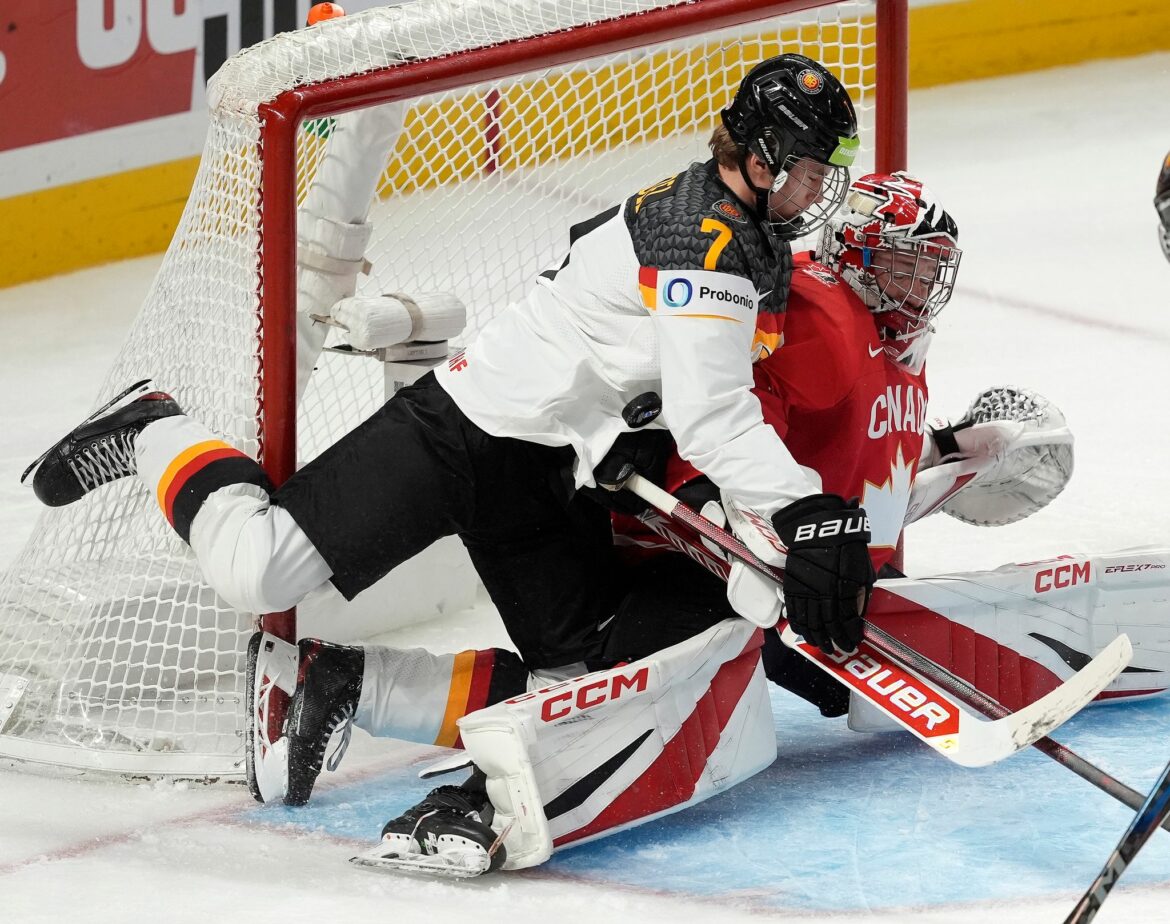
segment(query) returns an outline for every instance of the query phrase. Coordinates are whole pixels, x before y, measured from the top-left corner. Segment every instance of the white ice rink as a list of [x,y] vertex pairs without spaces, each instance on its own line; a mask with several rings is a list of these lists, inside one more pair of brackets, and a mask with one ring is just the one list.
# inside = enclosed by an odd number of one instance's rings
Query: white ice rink
[[[12,922],[263,921],[442,922],[703,921],[1059,922],[1094,875],[1127,823],[1128,814],[1077,778],[1030,751],[985,771],[959,771],[910,740],[855,735],[777,700],[782,758],[759,779],[703,808],[578,851],[541,869],[463,884],[425,883],[357,871],[345,862],[403,802],[413,768],[435,750],[362,740],[303,814],[254,805],[242,787],[106,783],[53,778],[0,769],[0,920]],[[1051,508],[1021,523],[992,532],[939,516],[909,531],[907,567],[912,574],[979,568],[1061,554],[1170,543],[1170,270],[1157,247],[1151,198],[1160,161],[1170,146],[1170,55],[1163,54],[917,92],[911,98],[911,162],[959,221],[965,254],[957,294],[941,319],[930,362],[933,414],[957,414],[988,384],[1016,384],[1041,391],[1063,409],[1078,438],[1075,477]],[[85,414],[159,263],[148,258],[0,291],[0,328],[8,332],[0,378],[0,571],[14,558],[31,529],[38,504],[16,481],[25,465]],[[1170,701],[1096,710],[1057,735],[1143,791],[1170,757]],[[1170,921],[1170,837],[1157,834],[1098,917],[1101,922]],[[442,623],[404,631],[395,639],[452,650],[504,641],[491,608],[481,607]]]

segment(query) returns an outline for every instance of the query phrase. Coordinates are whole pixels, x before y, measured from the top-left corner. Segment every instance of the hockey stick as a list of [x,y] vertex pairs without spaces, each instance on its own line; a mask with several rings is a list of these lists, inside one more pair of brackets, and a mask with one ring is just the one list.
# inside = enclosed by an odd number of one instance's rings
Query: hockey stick
[[[802,640],[782,621],[781,628],[783,641],[854,691],[948,759],[967,767],[983,766],[1001,760],[1045,736],[1090,702],[1126,665],[1133,652],[1127,637],[1120,635],[1079,672],[1045,696],[1015,713],[1005,709],[990,721],[981,721],[961,705],[978,690],[874,625],[866,623],[862,644],[854,655],[826,654]],[[743,543],[640,475],[633,475],[623,486],[672,520],[680,523],[775,583],[783,582],[783,573],[760,560]]]
[[[1051,759],[1059,763],[1108,795],[1136,812],[1143,805],[1143,795],[1115,778],[1062,744],[1048,737],[1042,737],[1031,744]],[[642,522],[680,551],[689,556],[721,579],[727,580],[730,565],[725,559],[713,553],[699,542],[697,533],[680,526],[678,521],[673,521],[654,511],[639,516]],[[960,678],[959,683],[967,688],[961,691],[963,701],[990,718],[1001,718],[1010,714],[1010,710],[978,689],[967,685]],[[1161,826],[1170,832],[1170,817]]]
[[1170,815],[1170,763],[1164,769],[1101,871],[1065,921],[1065,924],[1085,924],[1093,920],[1114,885],[1157,827],[1164,827]]
[[[1053,760],[1059,763],[1108,795],[1135,811],[1142,807],[1144,799],[1143,795],[1115,778],[1062,744],[1046,736],[1033,741],[1032,745]],[[638,517],[643,523],[676,548],[722,579],[727,580],[730,566],[725,559],[713,553],[699,541],[698,528],[718,528],[704,518],[698,517],[702,522],[694,527],[680,526],[684,521],[680,519],[669,519],[656,511],[650,511]],[[966,703],[990,718],[1001,719],[1011,714],[1007,708],[978,689],[955,677],[956,693]],[[1170,817],[1161,826],[1170,832]],[[724,534],[734,542],[734,537]],[[672,502],[676,499],[667,494]]]

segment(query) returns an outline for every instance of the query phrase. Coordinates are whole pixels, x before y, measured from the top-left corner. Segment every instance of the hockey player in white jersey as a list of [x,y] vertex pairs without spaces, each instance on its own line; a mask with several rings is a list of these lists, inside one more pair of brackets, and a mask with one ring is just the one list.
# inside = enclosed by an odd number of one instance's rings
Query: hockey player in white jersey
[[[49,505],[69,504],[116,478],[138,475],[180,537],[191,546],[209,583],[238,610],[256,613],[283,612],[327,580],[349,599],[444,535],[460,535],[527,669],[586,667],[603,652],[599,627],[610,617],[617,594],[608,511],[581,494],[619,437],[669,431],[680,453],[750,508],[778,520],[798,500],[801,522],[846,535],[845,543],[812,541],[800,555],[816,563],[814,585],[788,608],[797,630],[811,609],[827,614],[829,635],[850,649],[874,577],[866,550],[865,512],[837,496],[824,494],[767,424],[751,389],[758,320],[783,311],[792,268],[789,240],[817,229],[840,203],[858,142],[854,108],[842,84],[817,62],[787,53],[753,67],[722,114],[719,159],[696,164],[571,229],[565,261],[543,274],[526,299],[499,313],[461,355],[397,395],[373,416],[277,488],[257,464],[180,411],[173,399],[143,384],[72,432],[35,463],[34,490]],[[648,424],[637,399],[650,391],[661,396],[661,415]],[[299,753],[296,714],[290,726],[290,763],[315,760],[313,753]],[[309,793],[288,792],[289,802],[303,801]],[[316,729],[305,748],[316,749]]]

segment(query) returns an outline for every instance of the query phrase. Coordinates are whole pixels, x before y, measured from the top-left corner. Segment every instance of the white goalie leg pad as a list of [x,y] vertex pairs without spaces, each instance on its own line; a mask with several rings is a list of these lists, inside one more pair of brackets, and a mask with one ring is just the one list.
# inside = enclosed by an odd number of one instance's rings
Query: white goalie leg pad
[[372,351],[411,341],[443,341],[458,336],[466,325],[467,308],[454,294],[434,292],[411,296],[400,293],[377,296],[355,296],[342,299],[332,306],[329,315],[338,326],[345,329],[348,345],[360,350]]
[[331,307],[339,300],[355,294],[357,277],[364,267],[364,253],[372,230],[366,219],[389,154],[404,126],[405,104],[393,103],[344,114],[333,120],[326,142],[326,150],[298,217],[297,395],[300,400],[325,342],[328,326],[313,321],[311,315],[327,316]]
[[303,394],[326,339],[329,327],[321,319],[328,318],[331,307],[339,301],[353,295],[356,289],[358,275],[366,269],[365,250],[372,232],[372,225],[365,222],[352,223],[314,213],[303,208],[298,215],[297,323],[298,400]]
[[1134,651],[1129,664],[1097,697],[1097,703],[1151,696],[1170,689],[1170,548],[1144,548],[1087,556],[1066,556],[1046,561],[1006,565],[991,571],[950,574],[927,578],[880,581],[877,586],[893,593],[874,595],[867,618],[898,636],[928,658],[956,673],[1013,711],[1041,697],[1082,667],[1122,633],[1128,635]]
[[302,312],[309,314],[327,314],[330,307],[339,300],[352,295],[356,288],[357,277],[365,266],[365,251],[372,233],[372,225],[366,222],[350,223],[311,213],[302,209],[297,218],[298,256],[298,306]]
[[592,673],[517,697],[458,720],[467,755],[487,774],[487,791],[496,811],[493,828],[505,834],[506,870],[541,864],[554,850],[605,836],[679,810],[725,790],[769,766],[776,757],[776,740],[768,693],[759,654],[763,633],[745,620],[733,619],[650,657],[613,670]]

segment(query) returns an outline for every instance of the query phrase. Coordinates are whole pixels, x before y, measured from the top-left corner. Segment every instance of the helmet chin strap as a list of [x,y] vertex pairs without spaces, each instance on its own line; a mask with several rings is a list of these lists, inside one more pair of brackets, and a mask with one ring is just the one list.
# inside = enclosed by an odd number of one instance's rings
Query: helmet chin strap
[[739,169],[747,187],[755,194],[755,207],[756,217],[758,221],[765,224],[769,222],[769,198],[775,188],[765,188],[756,186],[749,175],[747,164],[749,153],[745,150],[739,158]]

